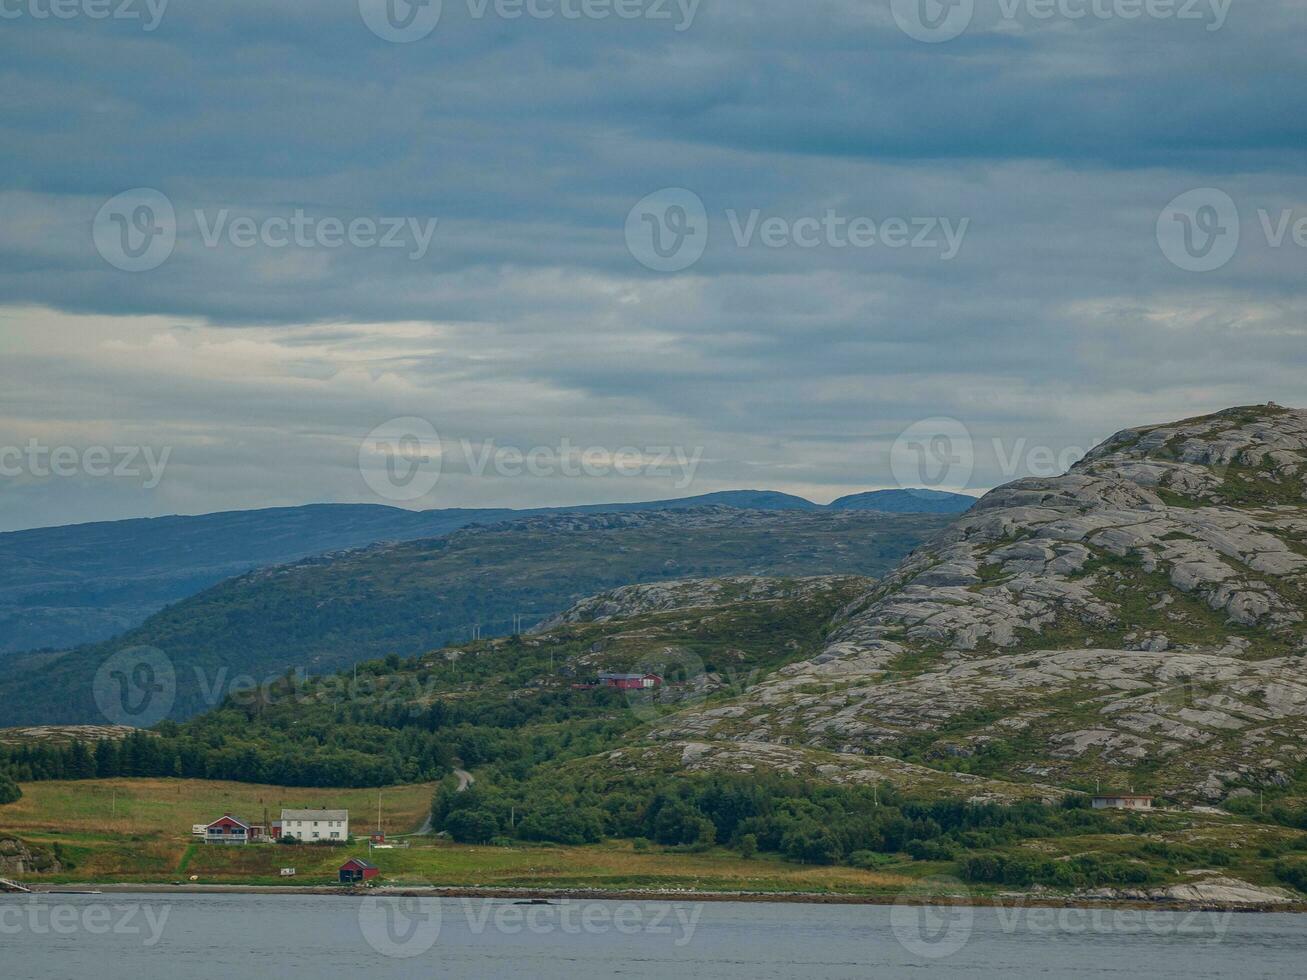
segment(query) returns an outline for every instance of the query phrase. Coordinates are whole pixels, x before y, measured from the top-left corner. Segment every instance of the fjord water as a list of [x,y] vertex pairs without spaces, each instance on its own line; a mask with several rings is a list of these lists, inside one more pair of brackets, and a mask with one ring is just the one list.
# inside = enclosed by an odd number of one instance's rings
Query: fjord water
[[393,929],[382,900],[330,896],[206,894],[0,896],[0,975],[11,980],[63,980],[74,977],[131,980],[254,977],[300,980],[353,974],[379,978],[406,977],[568,978],[626,976],[669,978],[1022,977],[1105,976],[1165,978],[1300,977],[1307,962],[1307,916],[1286,914],[1134,913],[1123,916],[1110,910],[1030,910],[1005,916],[993,909],[953,910],[926,918],[894,907],[747,903],[577,901],[524,907],[505,900],[457,899],[422,900],[439,925]]

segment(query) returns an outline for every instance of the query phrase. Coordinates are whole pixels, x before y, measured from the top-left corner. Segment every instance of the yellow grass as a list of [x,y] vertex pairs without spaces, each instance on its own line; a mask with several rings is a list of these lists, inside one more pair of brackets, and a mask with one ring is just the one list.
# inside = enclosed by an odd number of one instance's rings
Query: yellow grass
[[229,812],[257,823],[262,821],[265,809],[272,820],[278,818],[282,808],[349,808],[353,833],[370,831],[376,819],[379,791],[383,824],[389,832],[411,832],[421,825],[430,806],[434,783],[375,789],[294,788],[220,781],[173,779],[121,779],[36,782],[22,784],[23,798],[0,809],[0,830],[39,834],[55,831],[61,834],[126,837],[148,835],[189,842],[192,824],[208,823]]

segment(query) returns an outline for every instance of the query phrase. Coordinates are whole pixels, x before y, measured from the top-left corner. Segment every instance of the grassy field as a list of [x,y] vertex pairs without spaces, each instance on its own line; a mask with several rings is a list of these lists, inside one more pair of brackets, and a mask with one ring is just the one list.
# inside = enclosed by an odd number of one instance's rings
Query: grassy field
[[[265,809],[275,818],[283,807],[300,808],[322,807],[349,808],[354,832],[369,832],[377,816],[377,789],[307,789],[215,781],[170,779],[113,779],[105,780],[36,782],[23,785],[23,799],[0,809],[0,831],[42,846],[58,844],[75,867],[51,881],[168,881],[196,872],[186,870],[196,851],[223,849],[196,843],[189,832],[193,824],[210,822],[227,811],[253,821],[261,820]],[[383,825],[390,834],[416,830],[424,821],[435,785],[424,784],[387,788],[380,791]],[[249,847],[264,856],[274,878],[280,866],[297,862],[285,860],[286,846]],[[297,853],[311,852],[325,867],[341,853],[338,849],[295,847]],[[234,854],[228,876],[233,881],[244,874]]]
[[[366,841],[345,847],[263,845],[224,847],[195,843],[189,827],[230,811],[255,819],[286,806],[349,807],[355,832],[369,831],[375,818],[377,790],[314,790],[195,780],[123,779],[25,784],[23,800],[0,808],[0,834],[12,833],[37,846],[58,847],[64,859],[76,865],[55,876],[21,876],[30,882],[165,883],[195,880],[200,884],[261,885],[333,885],[339,865],[349,856],[367,857],[380,867],[382,885],[617,890],[655,889],[880,896],[896,894],[922,877],[956,870],[947,862],[897,860],[872,870],[798,864],[767,854],[748,859],[721,847],[698,853],[615,841],[580,847],[523,844],[501,847],[463,845],[433,837],[412,837],[407,848],[369,851]],[[1148,840],[1218,849],[1229,855],[1219,871],[1259,884],[1277,884],[1271,869],[1278,855],[1303,853],[1304,832],[1253,823],[1229,815],[1159,812],[1150,816],[1149,832],[1139,836],[1078,836],[1019,842],[1004,850],[1038,852],[1049,857],[1095,854],[1145,860],[1165,869],[1167,881],[1185,881],[1189,865],[1139,853]],[[389,834],[409,832],[423,824],[433,785],[390,787],[381,791],[382,819]],[[279,868],[296,867],[294,880],[280,878]],[[997,886],[977,886],[977,894],[1002,889]]]
[[[76,866],[55,876],[22,876],[28,881],[121,883],[196,880],[210,884],[287,884],[278,869],[296,867],[295,885],[329,884],[336,880],[336,869],[349,856],[366,856],[382,869],[383,883],[402,885],[483,886],[604,889],[679,888],[728,891],[879,893],[896,891],[927,870],[919,863],[875,872],[794,864],[768,856],[746,860],[724,848],[698,854],[637,849],[625,842],[582,847],[547,846],[474,847],[429,837],[413,839],[411,847],[371,852],[365,842],[346,847],[262,845],[222,847],[193,842],[190,825],[207,822],[228,811],[259,820],[265,807],[274,815],[283,807],[348,807],[355,832],[370,830],[375,817],[377,790],[303,789],[212,781],[165,779],[115,779],[27,783],[21,800],[0,810],[0,833],[12,833],[36,845],[59,847]],[[412,831],[423,823],[434,787],[430,785],[388,787],[381,792],[383,826],[391,833]]]
[[23,785],[23,798],[0,811],[0,826],[24,836],[54,829],[63,834],[130,837],[146,835],[189,841],[192,824],[208,823],[228,812],[260,823],[265,809],[274,820],[283,808],[348,808],[354,832],[368,832],[375,821],[379,794],[384,828],[393,833],[407,833],[418,829],[425,819],[434,789],[434,784],[407,785],[382,790],[297,788],[217,781],[173,779],[109,779],[103,780],[37,782]]

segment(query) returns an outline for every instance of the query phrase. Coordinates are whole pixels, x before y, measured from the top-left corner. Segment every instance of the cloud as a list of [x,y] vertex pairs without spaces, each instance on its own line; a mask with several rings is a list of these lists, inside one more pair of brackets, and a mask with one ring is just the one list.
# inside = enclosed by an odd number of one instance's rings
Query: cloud
[[[371,497],[354,464],[359,439],[380,421],[409,414],[431,419],[445,438],[501,445],[703,446],[694,492],[750,485],[829,496],[892,483],[888,447],[910,422],[939,415],[961,419],[977,439],[976,489],[1010,478],[992,443],[1075,448],[1125,425],[1190,415],[1238,402],[1304,403],[1303,247],[1267,242],[1259,212],[1305,218],[1301,3],[1235,4],[1218,31],[1182,19],[1033,17],[1024,5],[981,1],[969,30],[949,43],[921,44],[897,29],[888,3],[705,0],[687,31],[653,20],[479,19],[449,0],[437,30],[414,44],[392,45],[371,34],[350,3],[169,4],[156,31],[114,20],[8,20],[0,37],[7,102],[0,115],[1,444],[120,439],[175,447],[168,478],[152,492],[110,481],[7,480],[5,525]],[[1238,203],[1244,235],[1230,264],[1205,275],[1177,269],[1157,245],[1157,216],[1183,190],[1219,186]],[[623,233],[633,204],[663,187],[687,187],[702,199],[709,221],[703,259],[679,274],[652,273],[633,258]],[[540,504],[672,496],[671,482],[657,478],[477,479],[454,468],[424,505]],[[740,223],[818,220],[966,221],[956,258],[936,248],[738,243]],[[177,212],[175,247],[157,269],[126,273],[101,257],[90,229],[106,200],[138,186],[163,192]],[[235,221],[266,231],[301,215],[311,224],[400,221],[402,247],[240,244]],[[436,221],[427,250],[415,248],[426,221]]]

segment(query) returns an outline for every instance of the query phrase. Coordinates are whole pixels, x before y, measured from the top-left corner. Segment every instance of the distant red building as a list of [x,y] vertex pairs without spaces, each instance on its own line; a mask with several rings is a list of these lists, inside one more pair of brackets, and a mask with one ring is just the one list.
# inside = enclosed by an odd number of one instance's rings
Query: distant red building
[[339,870],[339,882],[346,884],[354,884],[369,881],[379,876],[379,869],[370,863],[359,858],[352,858],[341,866]]
[[662,684],[662,678],[654,674],[615,673],[603,672],[598,675],[598,680],[600,685],[623,690],[655,689]]

